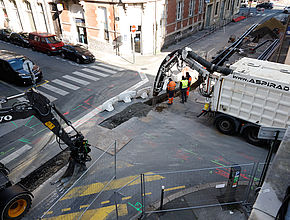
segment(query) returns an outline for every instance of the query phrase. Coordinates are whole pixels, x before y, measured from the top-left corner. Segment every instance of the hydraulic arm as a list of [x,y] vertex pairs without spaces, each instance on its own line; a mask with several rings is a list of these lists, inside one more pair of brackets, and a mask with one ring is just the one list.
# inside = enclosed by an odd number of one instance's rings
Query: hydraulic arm
[[189,48],[177,49],[179,50],[174,51],[168,55],[166,57],[163,61],[160,66],[154,82],[153,96],[157,96],[162,90],[165,80],[171,76],[171,70],[175,65],[180,72],[185,66],[189,66],[192,69],[196,70],[199,74],[199,77],[203,79],[199,82],[201,83],[207,78],[214,72],[218,72],[227,75],[232,74],[233,70],[229,69],[230,68],[221,67],[210,62],[209,62],[196,54]]

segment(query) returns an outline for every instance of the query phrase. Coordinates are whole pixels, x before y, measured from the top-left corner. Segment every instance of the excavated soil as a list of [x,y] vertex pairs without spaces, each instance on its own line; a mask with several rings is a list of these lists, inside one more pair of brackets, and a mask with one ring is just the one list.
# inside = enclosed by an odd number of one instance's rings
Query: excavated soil
[[125,122],[134,117],[143,117],[147,115],[150,110],[152,110],[153,107],[143,103],[136,103],[129,106],[125,109],[119,113],[118,113],[111,117],[98,124],[106,128],[111,129],[115,128],[121,124]]

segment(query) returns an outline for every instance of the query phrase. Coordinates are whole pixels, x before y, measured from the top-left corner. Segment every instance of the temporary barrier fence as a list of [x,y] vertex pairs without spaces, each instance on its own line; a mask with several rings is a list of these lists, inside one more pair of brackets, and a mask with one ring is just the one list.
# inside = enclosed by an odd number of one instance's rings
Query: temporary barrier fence
[[116,179],[116,142],[108,147],[104,152],[100,153],[99,157],[94,161],[91,164],[73,184],[68,188],[61,188],[57,190],[65,192],[60,193],[56,200],[45,212],[39,219],[50,219],[61,218],[63,214],[68,218],[72,220],[83,219],[92,219],[95,213],[96,208],[99,208],[94,206],[96,201],[105,200],[109,198],[112,194],[106,193],[106,190],[114,179]]
[[[255,192],[261,173],[263,164],[259,163],[251,163],[249,164],[244,164],[228,166],[221,166],[210,168],[155,173],[151,172],[142,174],[131,181],[115,192],[115,198],[116,215],[111,219],[133,219],[146,217],[158,213],[183,210],[188,209],[195,209],[196,215],[198,215],[198,209],[202,208],[211,207],[231,205],[248,205],[254,202]],[[120,215],[119,209],[120,205],[127,205],[126,215]],[[182,201],[186,197],[186,202]]]

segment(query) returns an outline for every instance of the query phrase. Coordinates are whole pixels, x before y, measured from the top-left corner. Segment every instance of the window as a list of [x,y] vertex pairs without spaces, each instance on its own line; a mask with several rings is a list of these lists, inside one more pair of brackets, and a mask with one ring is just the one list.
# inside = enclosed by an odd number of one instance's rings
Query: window
[[219,14],[218,13],[219,6],[219,2],[216,2],[215,15]]
[[26,8],[27,17],[28,17],[30,22],[31,30],[34,31],[36,30],[36,27],[33,14],[32,12],[31,5],[29,1],[24,1],[24,3],[26,7],[25,10]]
[[230,1],[232,0],[228,0],[227,3],[227,10],[231,9],[230,8]]
[[181,20],[182,14],[182,3],[180,0],[177,4],[177,11],[176,18],[177,20]]
[[190,0],[189,9],[189,16],[193,16],[194,12],[195,0]]
[[205,0],[199,0],[198,12],[201,13],[203,12],[203,1]]

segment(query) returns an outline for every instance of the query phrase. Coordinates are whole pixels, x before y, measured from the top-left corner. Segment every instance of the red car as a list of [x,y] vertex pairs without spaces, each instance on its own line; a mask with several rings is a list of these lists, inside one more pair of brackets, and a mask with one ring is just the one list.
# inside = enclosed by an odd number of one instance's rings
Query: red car
[[31,33],[29,33],[29,43],[31,47],[33,50],[37,50],[49,54],[47,55],[59,54],[64,44],[63,42],[57,39],[56,35],[47,33],[43,33],[33,32]]

